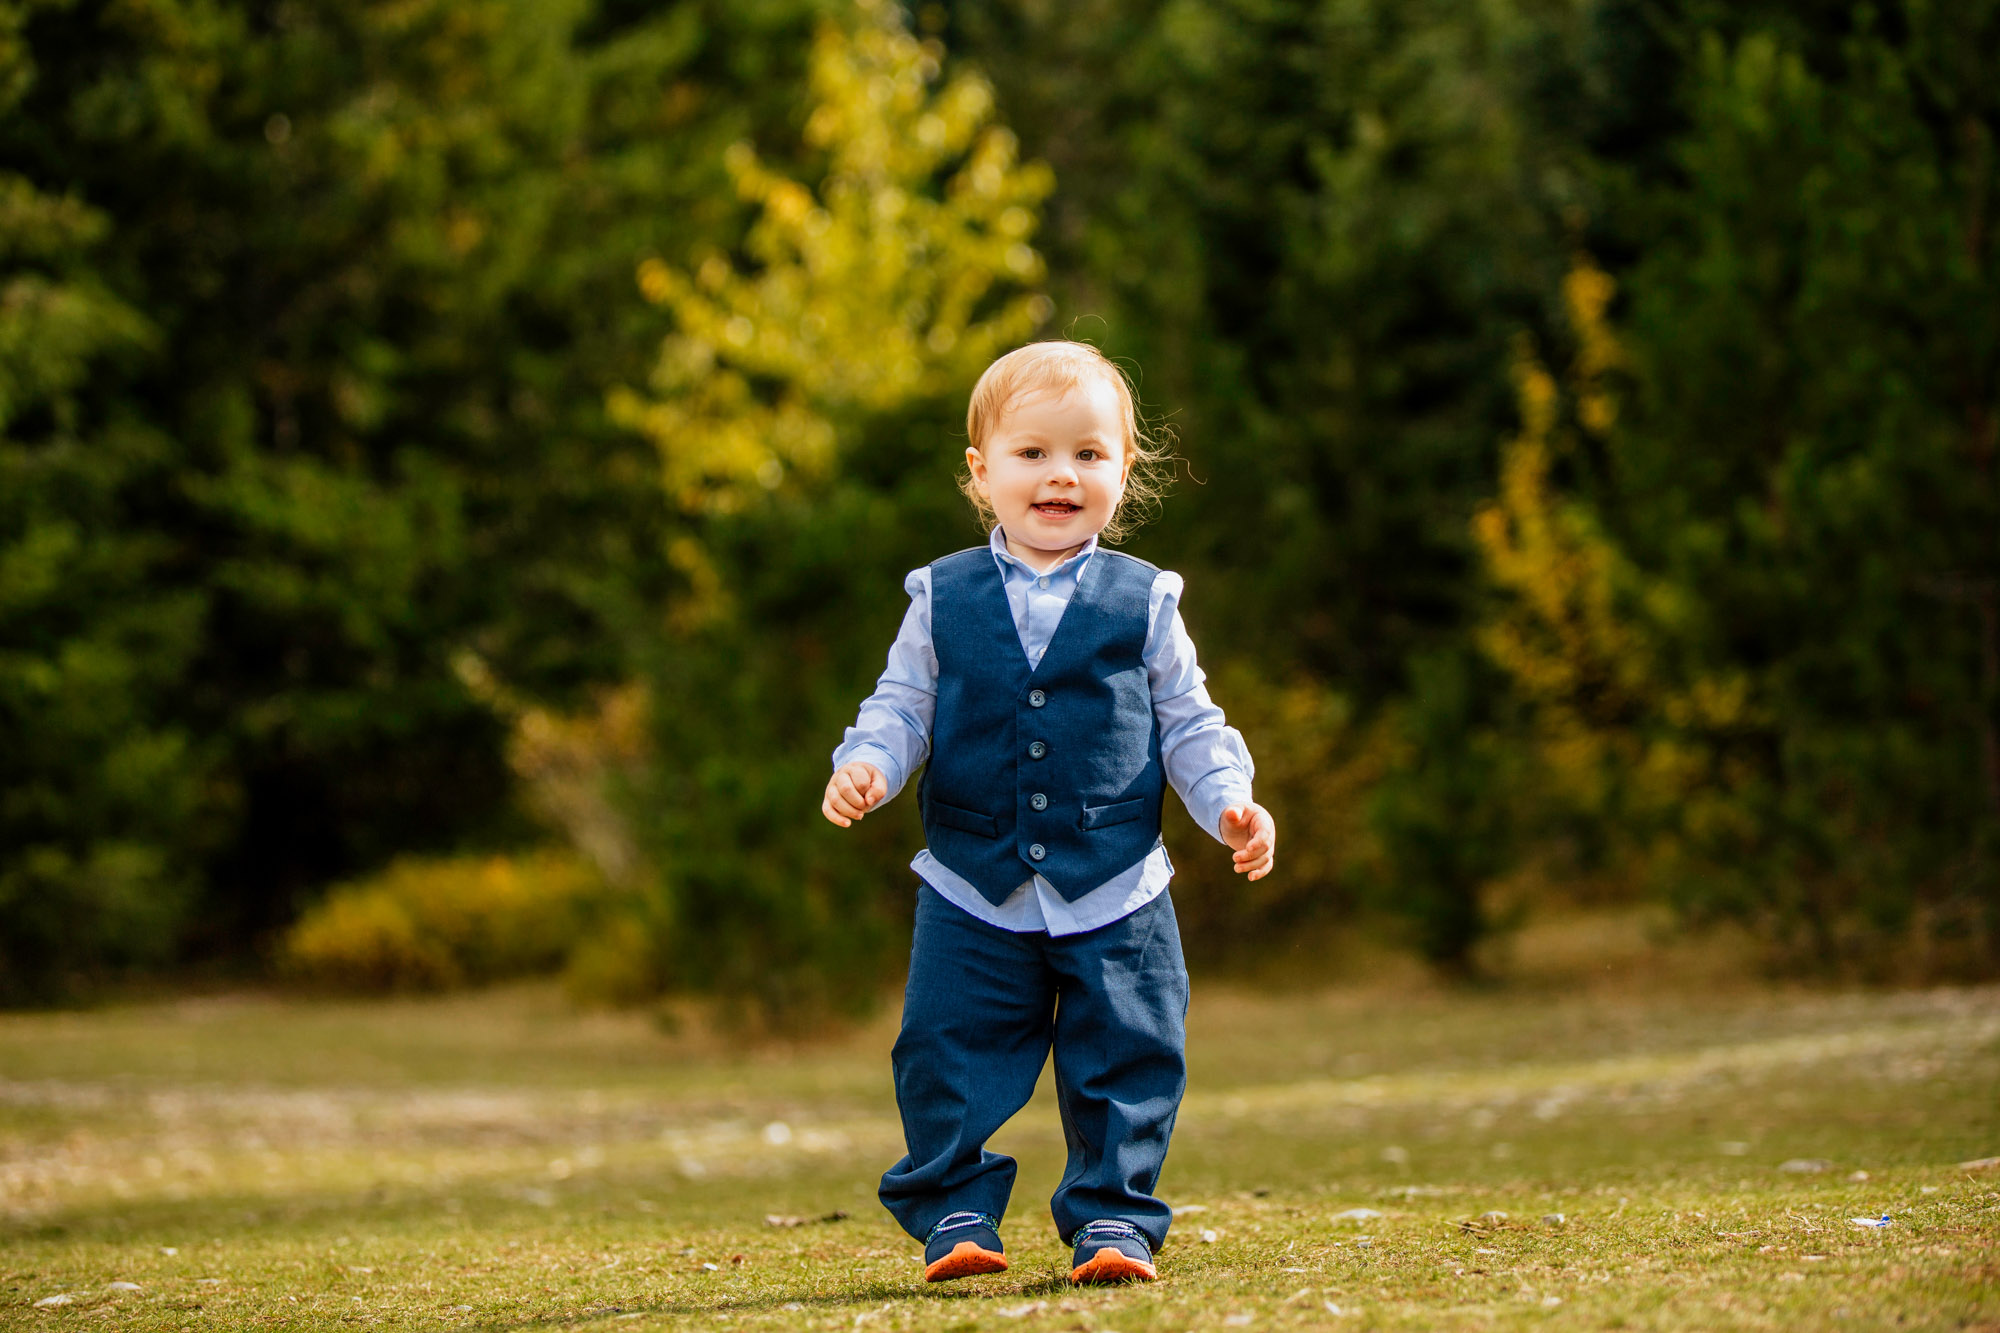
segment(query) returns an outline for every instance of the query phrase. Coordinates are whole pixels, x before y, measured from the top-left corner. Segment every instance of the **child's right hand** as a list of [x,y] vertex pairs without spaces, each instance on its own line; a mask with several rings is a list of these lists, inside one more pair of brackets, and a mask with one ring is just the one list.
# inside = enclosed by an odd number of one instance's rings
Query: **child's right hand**
[[882,802],[887,796],[886,778],[872,765],[858,761],[845,764],[835,772],[826,789],[821,809],[827,819],[842,827],[848,827]]

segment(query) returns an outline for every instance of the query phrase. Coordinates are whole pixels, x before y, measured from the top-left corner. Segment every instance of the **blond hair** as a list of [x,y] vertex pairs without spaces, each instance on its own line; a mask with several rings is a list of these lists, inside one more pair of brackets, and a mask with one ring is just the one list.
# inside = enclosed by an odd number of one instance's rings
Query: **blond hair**
[[[1046,394],[1061,395],[1077,388],[1092,376],[1110,384],[1117,396],[1129,465],[1120,502],[1100,535],[1108,542],[1119,543],[1155,512],[1171,476],[1171,441],[1162,430],[1149,431],[1140,418],[1131,384],[1124,370],[1092,345],[1072,341],[1052,340],[1028,344],[998,358],[985,370],[972,391],[967,414],[967,436],[972,447],[981,450],[1004,413],[1025,398]],[[959,485],[989,532],[998,520],[989,501],[976,489],[969,467],[959,475]]]

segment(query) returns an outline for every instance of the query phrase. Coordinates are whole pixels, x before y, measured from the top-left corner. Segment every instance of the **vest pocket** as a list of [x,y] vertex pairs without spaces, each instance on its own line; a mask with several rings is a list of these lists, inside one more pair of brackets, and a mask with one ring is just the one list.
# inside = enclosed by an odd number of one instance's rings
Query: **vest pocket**
[[1086,831],[1137,820],[1143,816],[1147,803],[1144,797],[1099,807],[1084,806],[1082,812],[1081,827]]
[[999,831],[996,819],[991,816],[961,809],[934,800],[929,803],[929,815],[934,822],[943,826],[989,838],[998,838]]

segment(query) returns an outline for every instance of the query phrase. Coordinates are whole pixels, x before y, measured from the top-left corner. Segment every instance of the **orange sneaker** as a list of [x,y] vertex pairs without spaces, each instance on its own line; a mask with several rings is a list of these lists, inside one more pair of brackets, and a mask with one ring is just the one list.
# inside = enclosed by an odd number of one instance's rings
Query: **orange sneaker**
[[998,1221],[987,1215],[963,1211],[950,1214],[934,1227],[926,1243],[924,1279],[931,1282],[944,1281],[973,1275],[1005,1271],[1009,1266],[997,1231]]
[[1078,1284],[1098,1284],[1155,1280],[1157,1276],[1150,1245],[1145,1235],[1130,1223],[1113,1219],[1101,1219],[1085,1225],[1070,1239],[1074,1249],[1071,1282]]

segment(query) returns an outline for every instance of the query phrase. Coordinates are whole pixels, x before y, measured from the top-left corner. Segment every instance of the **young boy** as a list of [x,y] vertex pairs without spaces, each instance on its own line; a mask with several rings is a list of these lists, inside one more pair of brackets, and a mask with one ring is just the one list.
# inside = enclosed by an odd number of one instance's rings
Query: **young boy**
[[878,685],[836,753],[822,813],[843,828],[895,795],[928,757],[918,796],[928,846],[911,863],[920,880],[909,982],[892,1064],[908,1153],[882,1177],[880,1197],[901,1226],[924,1243],[928,1281],[1006,1269],[999,1232],[1017,1165],[983,1145],[1028,1100],[1052,1046],[1068,1165],[1050,1204],[1059,1233],[1074,1247],[1073,1282],[1152,1280],[1172,1210],[1153,1194],[1185,1084],[1184,1023],[1189,989],[1167,883],[1173,870],[1159,835],[1164,786],[1171,783],[1197,822],[1234,850],[1235,870],[1257,880],[1274,866],[1275,823],[1250,797],[1253,765],[1241,738],[1209,699],[1178,609],[1181,578],[1097,544],[1124,536],[1127,503],[1153,499],[1159,454],[1140,432],[1131,391],[1119,369],[1089,345],[1051,341],[1022,347],[990,365],[971,395],[964,489],[992,530],[989,545],[946,557],[907,576],[911,604]]

